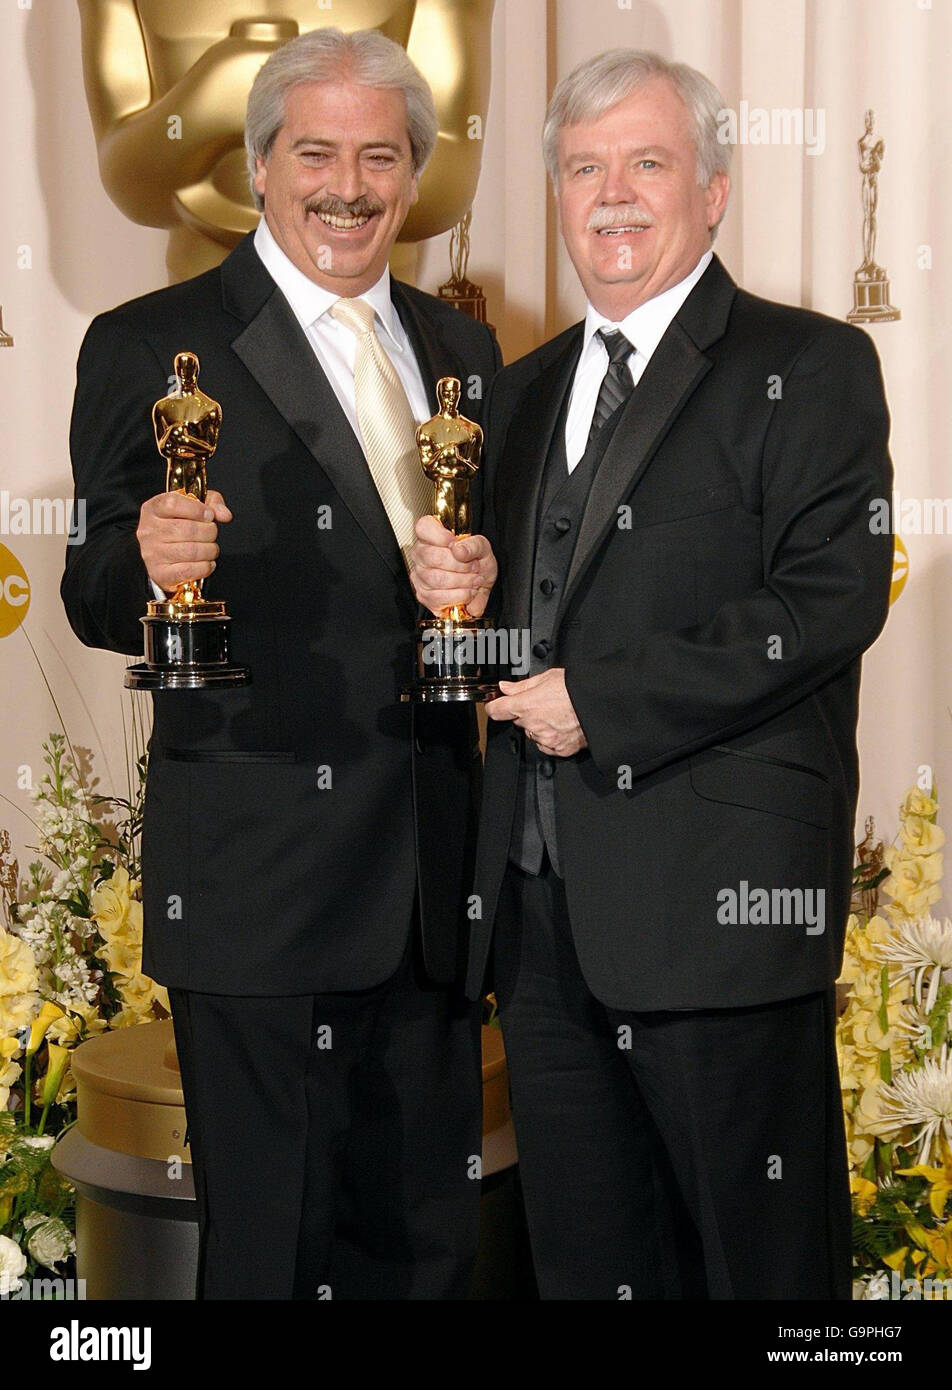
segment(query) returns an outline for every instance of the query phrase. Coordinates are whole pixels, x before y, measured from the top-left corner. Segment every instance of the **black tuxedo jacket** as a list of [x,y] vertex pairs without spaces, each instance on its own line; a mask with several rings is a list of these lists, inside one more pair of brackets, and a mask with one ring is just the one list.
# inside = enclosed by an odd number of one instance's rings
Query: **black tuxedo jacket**
[[[73,631],[88,645],[141,655],[141,616],[151,592],[135,534],[141,502],[165,486],[150,420],[151,403],[166,393],[176,351],[193,349],[201,361],[200,387],[223,404],[223,427],[208,479],[222,492],[235,518],[219,530],[220,557],[204,593],[225,599],[231,618],[231,658],[252,668],[250,687],[226,692],[156,693],[143,834],[144,970],[167,985],[222,994],[288,994],[368,988],[388,977],[401,960],[418,891],[426,966],[435,981],[451,980],[459,960],[473,826],[478,749],[472,713],[424,711],[415,721],[397,693],[411,671],[417,607],[396,541],[356,437],[289,306],[261,263],[249,235],[217,269],[119,307],[93,321],[81,349],[70,439],[77,495],[87,499],[87,540],[69,549],[61,592]],[[436,408],[434,381],[446,373],[462,378],[464,412],[479,417],[480,403],[467,388],[476,377],[486,391],[500,359],[488,329],[409,286],[393,283],[392,296]]]
[[[893,538],[870,533],[870,502],[891,495],[888,420],[877,356],[867,334],[818,314],[765,301],[739,290],[715,257],[673,321],[623,411],[592,486],[553,633],[552,666],[561,666],[589,747],[571,759],[553,759],[557,836],[576,948],[589,987],[608,1006],[642,1010],[744,1006],[825,988],[838,974],[850,886],[858,770],[855,736],[861,655],[881,630],[887,613]],[[583,327],[578,325],[499,374],[487,408],[486,524],[501,566],[496,620],[504,627],[527,628],[539,486],[556,420],[580,353]],[[490,725],[475,883],[483,913],[472,934],[468,982],[475,995],[483,979],[511,827],[522,733],[507,724]],[[771,922],[751,921],[746,907],[755,888],[770,892]],[[805,921],[820,900],[804,892],[823,892],[823,930]]]

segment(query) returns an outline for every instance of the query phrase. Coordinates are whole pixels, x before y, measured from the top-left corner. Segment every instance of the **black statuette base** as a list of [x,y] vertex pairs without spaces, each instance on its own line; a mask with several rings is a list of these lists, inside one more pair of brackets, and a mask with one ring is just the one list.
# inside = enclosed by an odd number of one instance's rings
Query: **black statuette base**
[[400,699],[403,703],[485,702],[494,699],[500,694],[494,671],[479,659],[480,634],[485,630],[483,620],[470,620],[467,624],[433,618],[418,623],[416,675],[414,682],[401,690]]
[[250,682],[250,669],[229,663],[228,626],[231,620],[226,616],[201,616],[185,619],[145,616],[141,620],[144,630],[144,662],[127,669],[123,683],[127,688],[143,690],[170,690],[245,686]]

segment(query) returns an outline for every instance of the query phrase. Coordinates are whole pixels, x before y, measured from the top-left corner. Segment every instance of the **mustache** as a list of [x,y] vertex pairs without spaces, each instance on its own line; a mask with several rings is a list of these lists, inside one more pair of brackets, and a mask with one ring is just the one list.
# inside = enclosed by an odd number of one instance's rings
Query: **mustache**
[[333,195],[323,195],[307,201],[304,205],[306,212],[341,217],[367,217],[382,213],[385,209],[383,203],[378,199],[364,194],[349,203]]
[[587,223],[587,230],[597,231],[607,228],[625,226],[654,226],[655,219],[635,205],[621,204],[617,205],[596,207],[591,213]]

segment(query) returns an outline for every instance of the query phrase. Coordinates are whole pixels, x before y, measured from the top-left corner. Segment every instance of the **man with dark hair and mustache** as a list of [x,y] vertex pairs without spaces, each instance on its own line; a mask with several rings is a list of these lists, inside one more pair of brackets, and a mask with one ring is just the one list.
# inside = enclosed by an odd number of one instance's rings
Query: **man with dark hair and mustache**
[[[500,362],[491,332],[432,297],[390,279],[387,262],[437,135],[431,91],[400,46],[378,33],[317,29],[280,47],[260,70],[249,98],[246,141],[253,190],[264,217],[219,268],[106,313],[92,323],[80,354],[71,439],[77,496],[88,499],[87,542],[70,548],[61,591],[73,629],[86,644],[139,655],[144,602],[196,577],[229,603],[232,659],[252,668],[246,689],[156,693],[143,834],[144,971],[168,986],[186,1103],[200,1233],[200,1298],[463,1298],[476,1250],[481,1132],[479,1010],[458,989],[479,743],[471,709],[412,712],[397,697],[410,672],[417,611],[407,565],[416,520],[433,506],[415,443],[416,425],[436,413],[435,381],[449,375],[486,389]],[[206,391],[222,404],[222,429],[206,500],[156,490],[159,467],[148,416],[178,352],[196,353]],[[486,541],[458,542],[471,612],[481,613],[496,570]],[[469,390],[466,413],[479,416],[482,391]]]

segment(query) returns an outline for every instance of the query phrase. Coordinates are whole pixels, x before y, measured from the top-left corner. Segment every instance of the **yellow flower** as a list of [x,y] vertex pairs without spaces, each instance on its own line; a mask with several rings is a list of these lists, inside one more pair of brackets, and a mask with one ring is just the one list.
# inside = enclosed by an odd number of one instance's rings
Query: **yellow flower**
[[135,976],[139,971],[141,963],[141,944],[116,937],[107,943],[103,950],[103,955],[111,971],[124,976]]
[[70,1012],[51,1024],[47,1035],[48,1039],[64,1045],[74,1045],[78,1040],[81,1033],[85,1036],[93,1036],[104,1031],[107,1027],[106,1020],[101,1017],[95,1005],[84,1001],[70,1003]]
[[938,801],[929,794],[916,787],[908,791],[900,807],[900,818],[904,820],[911,816],[930,817],[936,815],[938,810]]
[[858,1175],[852,1175],[850,1182],[851,1190],[857,1199],[857,1206],[860,1214],[865,1215],[875,1199],[878,1191],[877,1184]]
[[56,1099],[70,1056],[69,1050],[65,1047],[51,1042],[48,1046],[49,1059],[47,1071],[44,1077],[40,1099],[44,1106],[51,1105]]
[[18,937],[0,927],[0,996],[15,996],[33,993],[37,987],[37,977],[36,966],[32,952],[27,944]]
[[923,1229],[918,1242],[926,1248],[934,1263],[934,1267],[929,1273],[936,1273],[943,1277],[948,1277],[952,1268],[952,1219],[941,1227],[933,1230]]
[[879,1083],[867,1086],[862,1092],[853,1114],[854,1124],[858,1130],[870,1133],[876,1133],[871,1127],[881,1119],[881,1112],[879,1094]]
[[127,925],[130,936],[141,943],[143,924],[143,905],[138,899],[132,898],[129,903],[127,910]]
[[927,1178],[930,1183],[929,1205],[937,1219],[941,1219],[944,1213],[945,1203],[952,1188],[952,1170],[947,1167],[932,1167],[921,1164],[898,1171],[902,1176],[919,1176]]
[[124,1007],[111,1018],[111,1028],[116,1029],[134,1026],[150,1022],[154,1017],[150,1009],[146,1011],[136,1007]]
[[154,987],[151,979],[139,971],[128,979],[121,982],[120,989],[124,1005],[145,1009],[151,1007]]
[[910,816],[903,824],[900,831],[904,849],[911,854],[931,854],[942,848],[945,840],[944,831],[934,823],[919,816]]
[[928,907],[941,896],[941,889],[938,881],[943,874],[942,853],[902,856],[893,846],[886,851],[885,860],[891,875],[882,883],[882,890],[894,900],[886,909],[893,918],[897,913],[912,917],[924,916]]
[[35,993],[0,996],[0,1035],[8,1035],[16,1033],[30,1024],[37,1006],[37,997]]
[[26,1047],[27,1056],[32,1056],[40,1046],[50,1025],[56,1020],[64,1017],[64,1010],[51,1001],[44,1001],[40,1012],[32,1023],[29,1040]]
[[21,1048],[16,1037],[8,1037],[0,1040],[0,1112],[6,1108],[11,1088],[17,1081],[21,1073],[21,1067],[13,1059]]
[[110,879],[100,883],[92,893],[90,903],[92,916],[95,920],[102,936],[108,940],[123,927],[127,916],[131,895],[129,875],[125,868],[118,866]]

